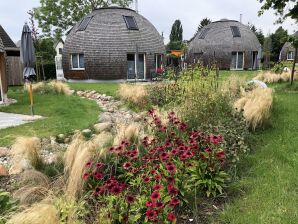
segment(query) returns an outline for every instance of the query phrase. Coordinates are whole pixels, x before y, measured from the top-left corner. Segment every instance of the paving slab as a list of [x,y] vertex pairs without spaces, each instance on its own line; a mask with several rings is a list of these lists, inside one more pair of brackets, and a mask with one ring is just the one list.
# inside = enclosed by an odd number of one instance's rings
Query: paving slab
[[18,114],[8,113],[0,112],[0,129],[4,129],[10,127],[18,126],[26,123],[35,121],[36,120],[44,118],[41,116],[36,116],[38,115],[33,116]]

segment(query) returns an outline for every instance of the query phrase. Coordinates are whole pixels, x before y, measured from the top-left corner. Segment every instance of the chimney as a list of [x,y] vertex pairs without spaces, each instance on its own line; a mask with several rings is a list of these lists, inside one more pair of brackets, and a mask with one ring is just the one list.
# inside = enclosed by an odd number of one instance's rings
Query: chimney
[[241,13],[240,15],[240,23],[242,23],[242,19],[243,15]]

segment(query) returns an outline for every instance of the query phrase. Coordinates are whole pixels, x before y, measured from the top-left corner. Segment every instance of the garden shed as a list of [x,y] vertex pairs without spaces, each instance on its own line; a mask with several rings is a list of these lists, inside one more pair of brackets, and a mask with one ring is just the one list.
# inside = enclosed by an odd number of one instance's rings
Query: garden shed
[[4,49],[5,62],[6,66],[7,79],[8,85],[13,86],[22,85],[23,83],[23,69],[22,65],[20,61],[20,50],[12,40],[2,26],[0,24],[0,38],[2,41]]
[[84,80],[145,80],[150,79],[152,73],[161,68],[165,51],[165,48],[162,37],[153,25],[145,18],[132,9],[116,7],[109,7],[95,10],[86,16],[71,29],[66,38],[63,50],[63,68],[65,79]]
[[2,41],[0,37],[0,104],[4,102],[5,102],[7,92],[8,88],[7,83],[7,79],[5,65],[5,55],[4,46]]
[[[294,59],[295,49],[291,43],[290,42],[286,42],[282,48],[280,54],[280,61],[293,61]],[[298,31],[293,34],[293,36],[294,36],[298,38]],[[298,61],[295,62],[298,63]]]
[[248,69],[254,70],[260,68],[261,50],[261,46],[255,34],[251,31],[249,27],[237,21],[233,20],[222,19],[222,20],[214,22],[204,27],[196,33],[195,37],[191,41],[189,45],[189,59],[195,62],[200,62],[206,65],[216,65],[221,69],[241,70]]

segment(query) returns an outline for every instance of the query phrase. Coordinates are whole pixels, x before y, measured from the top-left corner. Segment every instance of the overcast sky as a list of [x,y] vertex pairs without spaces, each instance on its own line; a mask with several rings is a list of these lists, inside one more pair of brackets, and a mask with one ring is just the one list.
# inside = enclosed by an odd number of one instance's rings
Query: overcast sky
[[[261,4],[256,0],[139,0],[139,13],[146,17],[150,21],[153,23],[160,33],[163,32],[167,41],[173,23],[177,19],[181,19],[184,31],[184,39],[190,39],[194,34],[201,19],[207,17],[214,21],[224,18],[230,19],[239,20],[241,13],[243,17],[242,23],[246,24],[249,22],[256,25],[257,28],[261,28],[265,34],[274,32],[280,25],[274,25],[276,17],[272,11],[267,12],[261,17],[256,16]],[[27,13],[30,9],[39,5],[39,0],[0,0],[0,23],[15,42],[20,39],[22,27],[25,21],[28,21],[29,17]],[[287,20],[282,26],[289,31],[290,34],[298,30],[298,25],[291,20]]]

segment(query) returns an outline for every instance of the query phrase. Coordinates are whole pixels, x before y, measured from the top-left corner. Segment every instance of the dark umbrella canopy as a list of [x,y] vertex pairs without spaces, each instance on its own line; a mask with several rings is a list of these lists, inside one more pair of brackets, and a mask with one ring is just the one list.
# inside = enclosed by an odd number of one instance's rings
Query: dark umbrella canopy
[[35,49],[33,45],[33,39],[32,41],[31,31],[28,25],[26,23],[23,28],[21,40],[21,46],[20,50],[21,62],[23,63],[24,67],[23,75],[25,79],[34,79],[36,76],[36,74],[34,70],[35,64],[36,62]]

